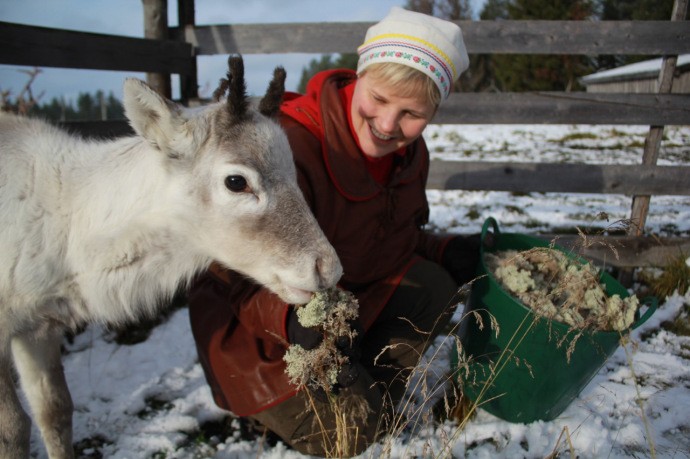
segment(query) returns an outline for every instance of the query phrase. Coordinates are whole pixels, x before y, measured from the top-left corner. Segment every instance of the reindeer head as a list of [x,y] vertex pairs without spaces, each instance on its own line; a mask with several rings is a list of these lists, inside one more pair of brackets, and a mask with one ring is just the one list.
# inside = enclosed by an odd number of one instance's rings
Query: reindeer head
[[[285,71],[277,67],[267,93],[255,109],[246,95],[242,57],[229,58],[229,72],[214,94],[217,102],[199,111],[189,112],[160,97],[142,84],[127,83],[131,88],[125,90],[125,108],[134,128],[161,156],[170,175],[171,182],[180,187],[179,212],[193,218],[181,218],[179,231],[194,232],[190,238],[197,252],[253,279],[269,288],[289,303],[302,303],[309,300],[311,292],[334,285],[342,274],[342,269],[334,250],[323,234],[311,212],[297,184],[296,171],[287,137],[273,118],[278,112],[283,92]],[[227,93],[225,100],[219,100]]]

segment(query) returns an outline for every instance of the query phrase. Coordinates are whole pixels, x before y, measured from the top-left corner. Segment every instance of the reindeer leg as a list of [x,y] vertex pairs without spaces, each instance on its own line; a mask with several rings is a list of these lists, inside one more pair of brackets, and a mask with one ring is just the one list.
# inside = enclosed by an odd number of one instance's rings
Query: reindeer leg
[[29,417],[23,409],[16,390],[11,359],[9,339],[5,339],[0,348],[0,458],[24,459],[29,457],[29,449],[31,422]]
[[72,417],[73,403],[66,382],[62,365],[60,348],[63,328],[46,322],[34,332],[16,337],[12,340],[12,349],[23,388],[44,441],[50,459],[71,459],[75,456],[72,444]]

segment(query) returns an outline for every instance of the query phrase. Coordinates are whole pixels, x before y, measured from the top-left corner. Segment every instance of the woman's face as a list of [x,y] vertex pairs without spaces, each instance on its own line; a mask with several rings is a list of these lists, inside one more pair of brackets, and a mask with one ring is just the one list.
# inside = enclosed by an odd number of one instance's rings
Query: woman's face
[[421,92],[415,96],[399,96],[395,88],[366,73],[357,80],[351,106],[353,126],[358,137],[361,148],[366,155],[373,158],[379,158],[389,154],[409,144],[419,137],[433,116],[436,108]]

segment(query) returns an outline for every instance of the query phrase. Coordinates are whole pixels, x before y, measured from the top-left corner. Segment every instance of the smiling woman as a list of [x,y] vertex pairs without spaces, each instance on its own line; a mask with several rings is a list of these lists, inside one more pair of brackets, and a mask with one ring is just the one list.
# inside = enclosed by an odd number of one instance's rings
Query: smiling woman
[[[251,417],[303,454],[344,457],[359,454],[395,424],[394,409],[403,396],[410,372],[422,354],[452,316],[457,288],[473,277],[478,257],[478,238],[433,234],[423,230],[429,211],[425,195],[430,156],[422,134],[459,75],[469,65],[460,27],[451,22],[394,7],[386,18],[369,29],[359,52],[358,72],[342,69],[319,72],[308,82],[306,94],[286,94],[281,121],[290,142],[301,188],[316,218],[340,258],[345,273],[337,285],[359,302],[358,318],[345,320],[346,330],[336,337],[296,320],[298,306],[286,302],[234,272],[215,267],[197,281],[190,294],[190,317],[201,361],[217,405],[240,416]],[[314,397],[290,378],[283,358],[289,346],[291,357],[306,355],[301,350],[321,349],[321,342],[335,343],[346,358],[330,376],[333,387],[320,387]],[[352,421],[343,427],[341,415]]]
[[[396,68],[401,72],[399,64],[382,63],[369,67],[360,73],[358,83],[354,88],[350,116],[353,130],[359,141],[359,147],[368,158],[380,158],[404,147],[420,135],[434,115],[440,95],[432,81],[423,74],[409,67],[405,67],[410,77],[397,83],[386,80],[386,68]],[[427,97],[427,85],[434,97]]]

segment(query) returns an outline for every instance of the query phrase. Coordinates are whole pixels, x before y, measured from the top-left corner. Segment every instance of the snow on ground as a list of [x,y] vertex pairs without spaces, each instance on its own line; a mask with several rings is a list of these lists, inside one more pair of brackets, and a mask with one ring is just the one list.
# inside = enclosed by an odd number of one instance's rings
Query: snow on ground
[[[618,349],[574,402],[554,421],[512,425],[482,410],[460,431],[452,421],[409,429],[362,454],[364,458],[455,457],[482,458],[507,457],[538,458],[557,452],[562,457],[637,457],[690,458],[690,339],[658,328],[663,321],[674,319],[690,302],[690,293],[661,299],[659,311],[632,335],[632,343]],[[111,333],[93,325],[65,345],[64,364],[75,406],[74,436],[82,457],[131,458],[163,457],[176,458],[303,458],[280,442],[273,447],[261,439],[246,442],[238,432],[226,438],[202,436],[199,426],[224,419],[228,415],[215,407],[198,361],[184,308],[173,313],[166,322],[155,328],[145,342],[130,346],[114,344]],[[623,126],[430,126],[426,134],[433,158],[447,160],[575,162],[639,164],[647,127]],[[512,232],[548,231],[556,227],[601,225],[595,216],[606,211],[611,222],[628,217],[631,199],[627,196],[575,195],[548,193],[514,196],[509,193],[429,190],[433,229],[465,233],[478,232],[485,217],[492,216]],[[690,235],[690,197],[654,196],[652,200],[647,229],[659,235]],[[667,127],[659,164],[690,164],[690,127]],[[442,382],[450,366],[448,356],[453,342],[440,336],[423,362],[430,383]],[[36,431],[32,438],[32,457],[46,457]]]

